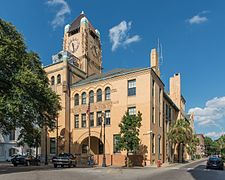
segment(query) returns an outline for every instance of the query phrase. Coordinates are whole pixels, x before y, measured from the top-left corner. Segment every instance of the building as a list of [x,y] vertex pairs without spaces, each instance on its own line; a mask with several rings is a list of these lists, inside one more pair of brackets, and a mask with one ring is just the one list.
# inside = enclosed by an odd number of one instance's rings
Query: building
[[150,61],[151,67],[127,69],[117,69],[107,72],[102,73],[102,55],[100,37],[100,32],[93,27],[83,12],[70,24],[65,26],[63,44],[63,50],[57,54],[53,56],[53,63],[44,67],[50,81],[50,85],[55,92],[61,97],[61,102],[62,108],[57,119],[57,129],[53,132],[48,132],[46,140],[43,132],[42,143],[42,157],[44,158],[46,145],[47,146],[48,158],[60,152],[69,152],[79,155],[84,155],[88,153],[89,138],[89,126],[91,135],[90,142],[90,152],[95,155],[95,159],[97,163],[101,164],[104,145],[103,137],[104,133],[102,124],[105,122],[105,151],[107,163],[109,165],[121,164],[124,159],[125,152],[121,152],[115,147],[118,142],[119,130],[118,124],[127,110],[130,114],[136,114],[139,110],[142,114],[142,125],[140,129],[140,135],[142,150],[140,153],[143,157],[146,165],[154,164],[156,161],[160,160],[164,162],[168,161],[169,146],[166,138],[166,134],[171,123],[177,119],[185,116],[185,101],[181,93],[181,79],[180,74],[176,74],[170,80],[170,92],[166,93],[164,89],[164,84],[160,78],[160,73],[157,50],[152,48],[150,55]]
[[14,155],[15,154],[25,154],[30,153],[35,154],[34,149],[32,149],[25,145],[24,147],[22,146],[18,146],[17,141],[19,134],[19,129],[15,129],[17,130],[13,130],[8,134],[10,135],[2,135],[4,134],[0,133],[0,161],[5,161],[10,158],[10,156]]
[[204,135],[202,134],[196,134],[196,136],[199,140],[199,145],[197,147],[196,151],[196,155],[200,156],[198,157],[203,157],[205,154],[205,150]]

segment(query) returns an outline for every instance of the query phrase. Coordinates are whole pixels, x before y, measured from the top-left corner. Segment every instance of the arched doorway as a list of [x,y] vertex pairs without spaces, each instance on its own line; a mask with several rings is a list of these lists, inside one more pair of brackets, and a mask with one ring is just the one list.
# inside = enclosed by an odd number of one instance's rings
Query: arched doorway
[[[90,149],[91,154],[95,155],[102,154],[103,154],[103,145],[102,141],[98,138],[94,136],[91,136],[90,141],[91,142]],[[87,154],[88,152],[88,137],[87,137],[81,142],[80,146],[80,150],[81,154]]]

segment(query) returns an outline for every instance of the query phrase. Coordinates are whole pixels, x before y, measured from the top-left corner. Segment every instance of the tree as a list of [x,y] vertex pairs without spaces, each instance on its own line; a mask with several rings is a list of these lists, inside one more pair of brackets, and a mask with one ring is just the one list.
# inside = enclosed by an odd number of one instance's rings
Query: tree
[[192,135],[192,138],[187,147],[187,151],[189,155],[193,158],[194,154],[195,155],[197,148],[197,147],[199,144],[199,140],[196,135]]
[[138,150],[140,143],[139,133],[141,125],[142,117],[141,117],[142,115],[139,111],[137,115],[129,115],[128,112],[126,112],[122,119],[122,120],[119,125],[120,129],[120,136],[121,134],[120,140],[118,144],[118,148],[121,150],[126,150],[127,154],[126,163],[128,167],[129,163],[128,153],[134,153]]
[[19,147],[20,145],[24,146],[26,144],[31,148],[36,148],[36,158],[38,155],[38,147],[40,147],[41,143],[41,130],[40,128],[36,128],[30,127],[31,128],[22,129],[20,132],[20,134],[18,138],[18,143]]
[[41,65],[39,56],[33,52],[27,52],[25,44],[21,34],[17,32],[16,28],[11,24],[0,19],[0,128],[4,134],[13,129],[18,128],[27,132],[31,132],[31,130],[27,130],[27,127],[34,129],[37,127],[42,127],[45,125],[52,129],[54,128],[57,114],[61,107],[60,106],[59,97],[52,90],[49,86],[48,78]]
[[172,156],[172,163],[174,160],[174,150],[178,145],[178,154],[179,162],[182,162],[183,160],[183,148],[191,141],[192,137],[192,128],[190,127],[190,123],[184,119],[178,119],[180,120],[176,120],[174,124],[170,127],[168,134],[168,139],[170,144],[172,144],[172,147],[173,151],[171,152]]
[[213,142],[213,140],[211,138],[206,136],[204,139],[205,149],[205,153],[206,155],[210,155],[211,153],[211,149]]
[[213,142],[216,142],[217,146],[219,150],[219,154],[223,155],[224,157],[225,153],[224,155],[225,147],[225,135],[221,135],[218,139]]

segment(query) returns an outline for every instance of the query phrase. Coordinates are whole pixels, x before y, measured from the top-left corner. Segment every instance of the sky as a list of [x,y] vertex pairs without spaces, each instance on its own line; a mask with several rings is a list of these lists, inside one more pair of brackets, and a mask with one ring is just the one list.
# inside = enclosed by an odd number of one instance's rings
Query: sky
[[168,91],[169,87],[169,78],[175,73],[181,73],[182,83],[182,93],[186,100],[186,112],[194,112],[195,116],[195,129],[196,133],[202,133],[215,139],[219,137],[223,132],[225,127],[225,0],[157,0],[112,0],[114,1],[97,0],[93,1],[89,0],[22,0],[18,1],[12,0],[0,0],[0,18],[10,22],[15,25],[19,32],[23,34],[28,49],[38,53],[44,65],[51,64],[51,56],[62,50],[62,45],[64,26],[70,23],[83,11],[94,27],[100,31],[101,35],[103,68],[106,71],[117,68],[150,67],[150,61],[149,56],[152,48],[156,48],[159,40],[162,46],[162,58],[160,62],[161,77],[165,85],[165,90]]

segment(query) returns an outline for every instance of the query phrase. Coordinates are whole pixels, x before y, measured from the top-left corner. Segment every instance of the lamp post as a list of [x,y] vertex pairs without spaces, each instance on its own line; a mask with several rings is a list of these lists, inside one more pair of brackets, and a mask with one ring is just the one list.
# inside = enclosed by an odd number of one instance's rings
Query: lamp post
[[106,113],[102,112],[102,116],[103,128],[104,134],[103,139],[104,143],[103,150],[103,156],[102,167],[106,167],[106,162],[105,149],[105,114]]

